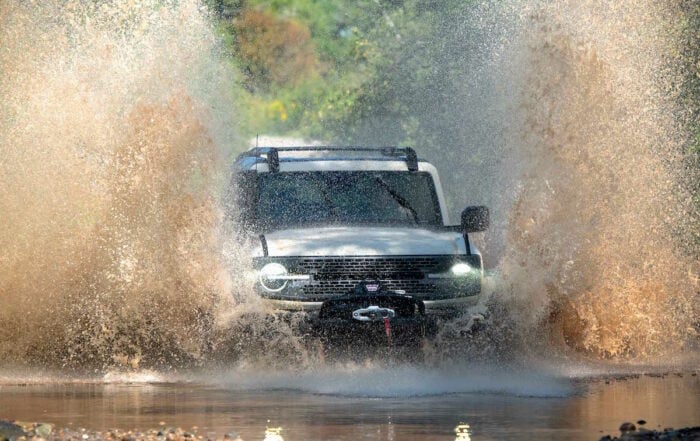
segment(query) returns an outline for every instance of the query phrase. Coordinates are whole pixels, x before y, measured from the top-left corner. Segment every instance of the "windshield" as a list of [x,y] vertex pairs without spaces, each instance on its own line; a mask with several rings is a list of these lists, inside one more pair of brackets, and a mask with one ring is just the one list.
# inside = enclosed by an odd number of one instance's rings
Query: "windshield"
[[284,227],[335,224],[351,225],[362,224],[388,225],[395,224],[420,225],[442,225],[442,220],[433,181],[429,173],[411,173],[395,171],[362,171],[356,172],[319,171],[311,172],[267,173],[259,175],[257,211],[257,223],[266,230]]

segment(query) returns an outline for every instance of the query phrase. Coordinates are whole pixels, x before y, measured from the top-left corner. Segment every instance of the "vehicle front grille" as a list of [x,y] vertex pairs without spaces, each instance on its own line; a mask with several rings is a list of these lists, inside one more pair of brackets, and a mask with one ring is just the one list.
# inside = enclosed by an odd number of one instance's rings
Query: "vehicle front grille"
[[397,257],[334,257],[312,258],[300,258],[297,263],[299,270],[305,273],[332,274],[347,274],[376,275],[402,273],[409,274],[422,274],[428,272],[438,272],[447,270],[455,259],[450,256],[401,256]]
[[452,256],[400,256],[396,257],[342,257],[300,258],[296,263],[296,271],[301,274],[312,274],[312,283],[301,288],[304,297],[320,300],[349,293],[361,281],[379,281],[386,290],[404,290],[409,295],[413,295],[419,297],[434,296],[442,289],[434,281],[426,278],[426,274],[443,272],[448,270],[454,261]]

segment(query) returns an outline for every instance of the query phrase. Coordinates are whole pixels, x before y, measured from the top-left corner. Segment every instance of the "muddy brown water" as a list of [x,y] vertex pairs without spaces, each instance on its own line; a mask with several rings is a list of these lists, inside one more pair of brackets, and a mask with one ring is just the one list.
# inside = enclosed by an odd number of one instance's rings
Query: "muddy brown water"
[[[264,440],[266,427],[281,427],[284,441],[337,440],[454,440],[456,425],[469,424],[470,436],[457,439],[488,440],[529,439],[554,440],[597,440],[604,434],[616,434],[621,421],[646,420],[648,429],[700,425],[700,376],[687,373],[658,376],[643,375],[614,379],[594,378],[557,380],[562,388],[550,389],[539,396],[529,396],[528,389],[495,389],[491,392],[466,392],[425,395],[416,388],[416,397],[406,390],[394,390],[394,396],[377,397],[345,394],[341,386],[336,394],[271,386],[269,390],[245,388],[227,383],[213,385],[200,382],[153,383],[58,382],[23,384],[0,383],[0,418],[48,422],[65,427],[101,430],[112,428],[146,430],[163,424],[192,430],[195,425],[198,434],[214,436],[234,431],[247,440]],[[298,381],[302,388],[305,380]]]

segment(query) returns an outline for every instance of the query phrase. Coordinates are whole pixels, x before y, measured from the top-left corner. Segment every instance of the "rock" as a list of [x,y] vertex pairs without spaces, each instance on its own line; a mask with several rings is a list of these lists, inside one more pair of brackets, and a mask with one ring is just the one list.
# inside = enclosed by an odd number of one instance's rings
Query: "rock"
[[680,429],[666,428],[661,431],[657,431],[644,429],[623,431],[623,427],[635,426],[630,423],[623,423],[620,429],[623,434],[618,438],[607,435],[599,439],[602,441],[688,441],[696,441],[700,440],[700,427],[692,427]]
[[632,423],[628,422],[623,422],[619,429],[622,433],[635,431],[636,430],[636,426]]
[[223,438],[226,441],[242,441],[238,433],[233,431],[225,434]]
[[0,420],[0,441],[14,441],[21,437],[26,437],[27,433],[22,429],[22,427],[9,421],[4,420]]
[[646,421],[642,419],[641,419],[637,421],[637,425],[642,426],[646,424]]
[[42,438],[48,438],[52,432],[53,430],[53,425],[44,423],[39,423],[34,429],[34,433],[38,436]]

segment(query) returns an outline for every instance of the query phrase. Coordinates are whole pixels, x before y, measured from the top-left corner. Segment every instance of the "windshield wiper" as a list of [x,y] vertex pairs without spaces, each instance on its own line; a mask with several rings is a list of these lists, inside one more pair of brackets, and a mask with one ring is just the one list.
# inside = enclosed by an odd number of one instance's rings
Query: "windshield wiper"
[[417,211],[416,211],[404,197],[399,194],[387,183],[380,177],[375,177],[375,181],[390,194],[395,201],[402,207],[410,212],[416,224],[420,223]]

